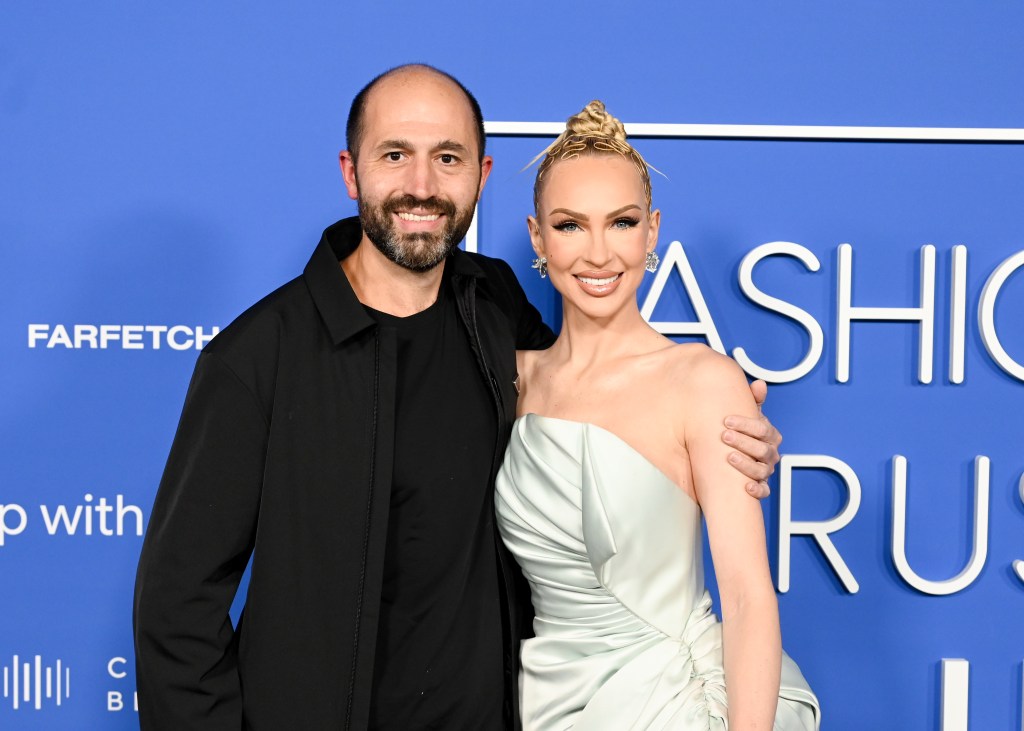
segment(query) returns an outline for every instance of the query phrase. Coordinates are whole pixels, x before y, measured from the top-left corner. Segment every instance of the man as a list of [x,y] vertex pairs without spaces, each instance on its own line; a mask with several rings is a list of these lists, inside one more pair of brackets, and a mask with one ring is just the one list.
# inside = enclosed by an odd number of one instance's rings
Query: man
[[[517,649],[524,623],[522,578],[495,535],[491,491],[515,412],[515,348],[545,348],[553,339],[504,262],[457,250],[490,171],[479,105],[457,81],[434,69],[418,65],[397,68],[375,79],[354,99],[340,164],[348,194],[359,203],[359,216],[328,227],[303,274],[249,309],[207,346],[199,358],[147,531],[136,582],[135,627],[140,719],[143,729],[486,729],[516,726]],[[764,421],[740,420],[728,433],[736,446],[768,463],[741,457],[740,466],[754,481],[764,479],[777,459],[778,434]],[[251,554],[252,572],[243,618],[233,630],[227,611]],[[738,432],[767,435],[761,443]]]

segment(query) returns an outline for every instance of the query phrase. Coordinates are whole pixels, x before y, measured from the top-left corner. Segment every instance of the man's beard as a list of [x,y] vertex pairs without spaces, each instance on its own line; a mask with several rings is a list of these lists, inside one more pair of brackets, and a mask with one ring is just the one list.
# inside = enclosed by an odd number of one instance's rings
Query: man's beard
[[[424,272],[434,268],[443,261],[465,236],[471,224],[474,210],[473,205],[460,212],[452,201],[433,197],[421,200],[410,195],[392,197],[378,205],[359,197],[357,201],[361,226],[367,237],[390,261],[412,271]],[[401,210],[408,211],[414,210],[420,215],[436,213],[445,216],[445,227],[437,233],[426,232],[400,233],[397,229],[391,215]]]

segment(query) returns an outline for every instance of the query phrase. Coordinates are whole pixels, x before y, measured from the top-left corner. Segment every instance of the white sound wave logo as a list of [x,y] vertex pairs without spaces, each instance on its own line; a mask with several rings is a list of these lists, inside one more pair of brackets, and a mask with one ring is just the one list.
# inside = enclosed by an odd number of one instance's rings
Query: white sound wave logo
[[56,705],[60,706],[63,699],[69,698],[70,678],[70,669],[58,658],[54,666],[43,666],[41,655],[35,655],[33,659],[22,662],[18,655],[13,655],[11,666],[3,666],[3,697],[11,699],[12,706],[16,710],[23,705],[38,710],[42,708],[43,698],[55,700]]

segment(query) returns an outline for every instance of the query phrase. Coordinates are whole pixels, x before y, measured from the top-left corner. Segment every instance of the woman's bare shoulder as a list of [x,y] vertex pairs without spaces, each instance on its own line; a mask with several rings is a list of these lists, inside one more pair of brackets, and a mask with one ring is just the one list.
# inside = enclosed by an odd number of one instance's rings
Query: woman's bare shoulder
[[733,395],[750,395],[746,377],[739,365],[731,358],[716,351],[703,343],[683,343],[671,348],[666,354],[669,366],[666,370],[666,375],[679,394],[687,403],[692,405],[710,400],[719,402]]
[[704,343],[682,343],[666,349],[665,356],[672,368],[672,376],[677,377],[684,375],[689,377],[708,378],[728,377],[729,375],[742,374],[742,371],[733,359],[716,351]]

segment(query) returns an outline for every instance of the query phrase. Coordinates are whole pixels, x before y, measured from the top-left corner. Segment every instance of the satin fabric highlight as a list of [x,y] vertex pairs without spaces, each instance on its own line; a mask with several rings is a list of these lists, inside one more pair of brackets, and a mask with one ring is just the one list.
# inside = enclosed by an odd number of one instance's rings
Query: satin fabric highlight
[[[521,707],[525,731],[621,731],[635,729],[719,730],[728,728],[728,704],[723,663],[722,627],[711,610],[711,599],[704,586],[701,511],[695,502],[633,448],[612,433],[594,425],[529,414],[517,420],[496,485],[496,509],[501,537],[516,557],[530,584],[535,610],[535,637],[522,643]],[[818,730],[821,712],[816,698],[793,661],[784,654],[778,709],[774,728],[780,731]]]

